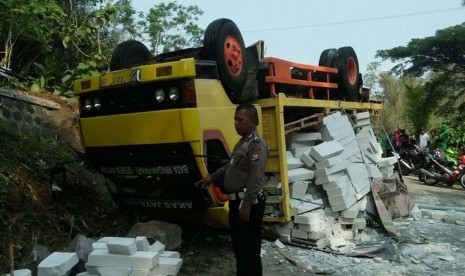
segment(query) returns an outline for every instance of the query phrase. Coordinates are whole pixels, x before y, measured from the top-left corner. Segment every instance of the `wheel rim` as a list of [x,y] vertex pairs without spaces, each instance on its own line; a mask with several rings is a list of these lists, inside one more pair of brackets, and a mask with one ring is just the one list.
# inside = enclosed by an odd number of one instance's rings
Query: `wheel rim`
[[227,69],[231,75],[236,76],[240,75],[241,71],[242,71],[243,59],[241,47],[241,45],[238,41],[234,36],[229,36],[225,38],[224,47],[224,56]]
[[348,80],[351,85],[355,85],[358,75],[356,62],[354,58],[353,57],[349,57],[347,61],[347,76]]

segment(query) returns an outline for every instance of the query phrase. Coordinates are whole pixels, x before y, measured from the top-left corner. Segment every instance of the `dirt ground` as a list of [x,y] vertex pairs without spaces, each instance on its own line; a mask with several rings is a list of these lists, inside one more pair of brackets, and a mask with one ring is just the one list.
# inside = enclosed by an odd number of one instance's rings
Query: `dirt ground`
[[[455,225],[429,219],[415,220],[411,218],[395,220],[395,225],[401,236],[400,242],[390,242],[393,251],[398,254],[398,261],[383,259],[352,257],[345,255],[339,255],[308,248],[302,248],[288,245],[283,249],[279,249],[274,245],[273,240],[264,240],[262,246],[265,252],[262,258],[264,275],[309,275],[316,274],[308,271],[321,272],[317,274],[344,275],[462,275],[465,270],[465,255],[463,254],[465,246],[465,226]],[[184,264],[179,275],[234,275],[234,257],[229,244],[230,242],[227,232],[207,228],[199,231],[189,245],[184,248],[183,255]],[[416,204],[422,204],[448,206],[465,207],[465,190],[458,185],[450,188],[445,185],[440,185],[432,187],[422,184],[413,176],[408,176],[403,178],[408,186],[410,196]],[[368,228],[365,232],[360,235],[364,244],[379,245],[387,238],[373,229]]]

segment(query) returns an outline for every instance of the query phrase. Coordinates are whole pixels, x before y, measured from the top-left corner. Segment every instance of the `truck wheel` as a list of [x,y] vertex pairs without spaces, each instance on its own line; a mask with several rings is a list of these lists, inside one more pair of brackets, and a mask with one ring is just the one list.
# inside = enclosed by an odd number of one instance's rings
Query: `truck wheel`
[[228,19],[218,19],[210,23],[205,31],[204,40],[204,57],[208,60],[212,60],[216,61],[220,79],[226,91],[230,96],[231,101],[238,103],[241,99],[241,93],[247,77],[248,69],[248,65],[245,47],[242,36],[238,28],[234,22]]
[[461,186],[461,187],[465,189],[465,174],[461,174],[459,178],[459,182]]
[[334,61],[334,67],[338,69],[338,85],[341,90],[345,91],[345,95],[346,99],[353,101],[360,101],[361,97],[359,90],[359,68],[358,59],[352,47],[342,47],[337,50]]
[[129,40],[121,43],[116,46],[112,53],[110,64],[110,70],[113,71],[131,67],[140,64],[150,61],[153,57],[152,53],[148,49],[144,44],[138,41],[134,40]]
[[318,65],[320,66],[329,67],[333,67],[334,58],[337,52],[337,49],[333,48],[331,48],[323,51],[320,55],[319,61]]

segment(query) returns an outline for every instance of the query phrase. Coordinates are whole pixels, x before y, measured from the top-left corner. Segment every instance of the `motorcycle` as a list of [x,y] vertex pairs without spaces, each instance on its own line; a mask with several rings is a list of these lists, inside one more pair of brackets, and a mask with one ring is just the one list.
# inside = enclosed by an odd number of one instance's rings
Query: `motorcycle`
[[419,177],[419,181],[422,181],[421,176],[420,169],[425,167],[427,163],[426,156],[425,152],[417,147],[410,149],[401,148],[399,152],[393,152],[393,154],[398,160],[398,164],[396,165],[396,169],[401,171],[402,175],[417,174]]
[[422,181],[427,185],[434,186],[440,181],[445,182],[448,186],[452,186],[455,182],[459,182],[459,183],[465,190],[465,162],[461,162],[457,167],[453,161],[449,161],[443,158],[439,157],[441,153],[437,150],[434,150],[433,153],[429,152],[425,152],[428,163],[425,167],[420,169],[421,177]]

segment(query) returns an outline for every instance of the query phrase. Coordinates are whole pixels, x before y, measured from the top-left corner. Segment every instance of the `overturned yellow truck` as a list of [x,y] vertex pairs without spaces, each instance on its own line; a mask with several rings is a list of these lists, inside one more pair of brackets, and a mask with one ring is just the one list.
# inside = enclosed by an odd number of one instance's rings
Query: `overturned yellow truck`
[[227,227],[228,198],[214,185],[206,191],[196,188],[195,183],[227,162],[234,145],[239,138],[234,129],[233,120],[236,104],[250,102],[256,105],[260,114],[259,130],[268,144],[269,156],[266,166],[267,175],[280,175],[282,195],[279,200],[266,202],[281,207],[281,216],[265,217],[265,221],[287,222],[291,219],[287,173],[285,136],[289,133],[306,129],[320,123],[323,116],[334,110],[343,110],[347,112],[366,111],[376,112],[382,108],[382,104],[369,101],[369,93],[363,86],[356,54],[351,47],[324,50],[321,54],[318,66],[302,64],[271,57],[264,57],[264,44],[260,41],[246,48],[241,34],[234,22],[228,19],[218,19],[209,24],[205,32],[203,47],[185,49],[153,56],[143,43],[132,40],[126,41],[118,45],[113,52],[108,72],[77,80],[74,85],[75,95],[79,96],[80,126],[82,140],[87,156],[108,181],[108,189],[116,204],[123,208],[133,208],[147,211],[155,217],[168,218],[189,215],[203,218],[204,222],[217,227]]

